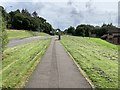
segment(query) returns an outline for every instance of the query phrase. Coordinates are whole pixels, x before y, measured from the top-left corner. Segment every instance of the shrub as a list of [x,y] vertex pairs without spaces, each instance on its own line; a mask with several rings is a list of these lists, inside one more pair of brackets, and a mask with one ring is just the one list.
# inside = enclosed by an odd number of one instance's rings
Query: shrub
[[7,31],[6,33],[5,24],[5,20],[3,16],[2,9],[0,6],[0,43],[1,49],[0,47],[1,52],[3,52],[8,42]]

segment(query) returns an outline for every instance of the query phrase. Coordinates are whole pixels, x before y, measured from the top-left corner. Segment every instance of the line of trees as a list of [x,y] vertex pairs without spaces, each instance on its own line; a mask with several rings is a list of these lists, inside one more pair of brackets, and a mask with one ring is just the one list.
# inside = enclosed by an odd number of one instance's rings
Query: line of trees
[[100,27],[101,26],[97,26],[82,24],[77,26],[76,28],[71,26],[67,29],[64,30],[64,33],[67,34],[77,36],[89,37],[93,36],[96,37],[100,37],[104,35],[105,34],[107,34],[108,30],[112,28],[113,29],[118,27],[113,26],[112,23],[110,24],[104,24]]
[[6,24],[7,22],[6,26],[7,28],[12,29],[16,29],[20,30],[21,29],[35,31],[44,32],[49,34],[51,33],[49,32],[54,30],[51,24],[46,21],[47,20],[39,16],[38,15],[36,11],[35,11],[32,13],[31,13],[26,9],[22,9],[21,12],[18,8],[16,11],[12,11],[8,13],[6,12],[2,6],[1,6],[3,10],[3,15],[5,16]]

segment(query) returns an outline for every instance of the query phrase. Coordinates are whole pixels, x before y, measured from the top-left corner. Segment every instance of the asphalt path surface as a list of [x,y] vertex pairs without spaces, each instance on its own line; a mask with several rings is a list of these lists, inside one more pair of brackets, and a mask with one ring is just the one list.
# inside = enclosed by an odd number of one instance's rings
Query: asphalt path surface
[[18,38],[10,39],[8,45],[6,46],[10,47],[14,47],[14,46],[22,44],[31,42],[32,41],[42,39],[51,38],[53,36],[34,36],[34,37],[20,38]]
[[88,88],[90,89],[91,87],[89,83],[87,81],[82,75],[73,61],[70,57],[66,52],[64,49],[64,48],[60,43],[55,37],[53,37],[49,47],[48,48],[42,59],[40,61],[36,68],[33,72],[31,76],[29,78],[27,82],[26,80],[25,88],[84,88],[83,90],[86,88]]

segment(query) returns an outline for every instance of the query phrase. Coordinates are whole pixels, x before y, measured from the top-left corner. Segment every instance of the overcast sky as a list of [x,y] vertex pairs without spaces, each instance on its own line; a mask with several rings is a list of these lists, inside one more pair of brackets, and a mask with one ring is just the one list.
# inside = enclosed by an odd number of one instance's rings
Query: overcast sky
[[77,26],[79,24],[87,24],[98,25],[102,25],[104,23],[112,23],[117,26],[118,24],[118,1],[120,0],[11,0],[0,0],[0,5],[2,5],[8,12],[12,10],[20,9],[25,8],[30,12],[37,11],[37,12],[39,15],[39,16],[43,17],[50,23],[51,23],[54,28],[59,28],[63,30],[66,28],[68,28],[70,26]]

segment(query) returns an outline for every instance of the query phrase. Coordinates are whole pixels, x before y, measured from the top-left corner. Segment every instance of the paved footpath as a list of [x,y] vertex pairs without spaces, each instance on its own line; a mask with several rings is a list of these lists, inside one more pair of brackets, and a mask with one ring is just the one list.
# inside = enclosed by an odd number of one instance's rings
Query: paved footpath
[[74,63],[73,61],[66,52],[63,47],[57,39],[53,38],[49,47],[48,48],[48,49],[38,65],[37,66],[35,70],[34,70],[32,75],[31,75],[29,79],[26,83],[25,88],[91,88],[91,86],[89,84],[79,71],[77,67]]

